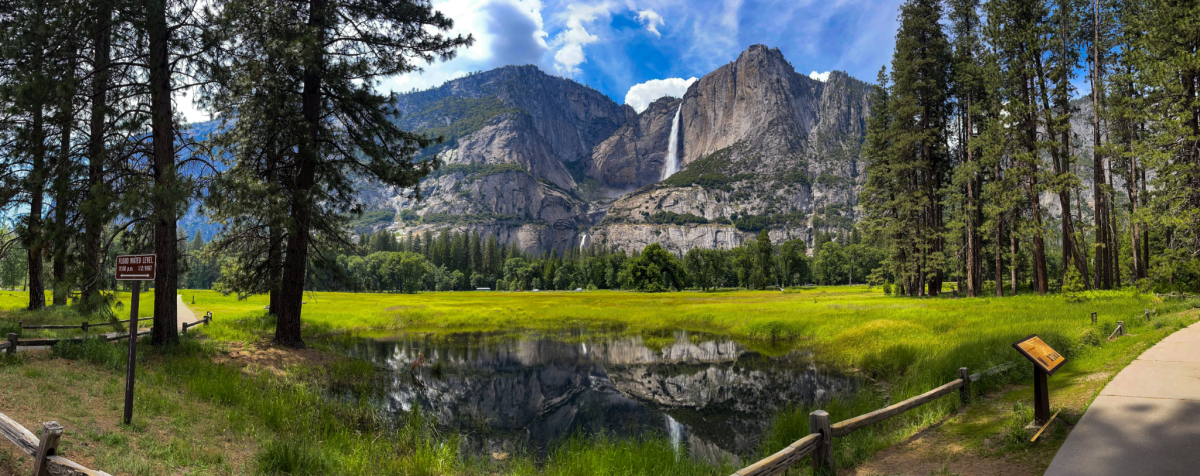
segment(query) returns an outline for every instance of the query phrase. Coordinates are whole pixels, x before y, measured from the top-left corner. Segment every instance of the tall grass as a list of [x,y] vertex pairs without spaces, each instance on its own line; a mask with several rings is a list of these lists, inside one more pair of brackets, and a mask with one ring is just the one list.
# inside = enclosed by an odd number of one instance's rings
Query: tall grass
[[[909,397],[954,379],[960,366],[976,371],[1018,358],[1010,343],[1036,332],[1075,363],[1101,362],[1134,341],[1105,341],[1118,319],[1132,332],[1175,329],[1184,322],[1163,317],[1147,324],[1138,319],[1144,308],[1158,307],[1161,315],[1192,304],[1161,304],[1152,297],[1129,292],[1086,293],[1084,302],[1069,302],[1057,296],[1022,296],[999,299],[916,299],[887,296],[865,287],[840,287],[788,292],[740,292],[645,294],[614,292],[564,293],[430,293],[413,295],[308,293],[304,307],[305,338],[318,347],[336,346],[355,337],[417,332],[437,335],[473,331],[519,331],[564,334],[583,328],[597,333],[640,335],[649,343],[671,340],[676,329],[728,336],[772,356],[796,349],[811,349],[821,362],[860,377],[866,386],[858,395],[822,404],[836,422]],[[297,367],[282,375],[254,373],[213,361],[223,342],[264,340],[274,325],[264,314],[265,296],[242,300],[208,291],[182,291],[195,313],[214,312],[215,323],[196,329],[207,341],[187,337],[169,351],[140,345],[139,361],[151,362],[147,380],[225,409],[230,431],[262,436],[253,469],[264,474],[710,474],[728,474],[731,469],[677,458],[670,444],[660,439],[619,440],[608,437],[573,437],[554,449],[543,463],[519,454],[500,462],[461,456],[456,436],[440,433],[430,418],[418,410],[395,419],[381,414],[371,403],[379,372],[364,361],[348,360],[319,368]],[[839,440],[837,458],[843,467],[862,461],[878,450],[946,416],[958,407],[955,398],[946,398],[886,423]],[[125,347],[93,340],[54,347],[54,356],[89,361],[118,373],[125,368]],[[808,433],[807,414],[814,408],[792,408],[777,416],[763,439],[758,457],[768,455]],[[1014,372],[976,385],[977,392],[1025,377],[1029,370],[1019,366]],[[346,391],[369,398],[343,399],[329,397]],[[1098,311],[1101,323],[1091,326],[1089,313]],[[73,318],[58,312],[51,320]]]

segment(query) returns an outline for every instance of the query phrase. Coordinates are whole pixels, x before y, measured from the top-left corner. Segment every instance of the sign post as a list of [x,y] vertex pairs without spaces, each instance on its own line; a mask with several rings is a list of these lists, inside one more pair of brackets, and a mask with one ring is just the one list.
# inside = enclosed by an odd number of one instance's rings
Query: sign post
[[154,280],[156,276],[156,255],[150,254],[148,255],[123,255],[117,257],[115,277],[117,281],[132,281],[131,312],[129,331],[127,376],[123,422],[127,425],[131,423],[133,408],[137,335],[140,289],[142,280]]
[[1014,348],[1033,363],[1035,372],[1034,385],[1034,400],[1035,422],[1040,425],[1046,424],[1051,419],[1049,403],[1048,377],[1060,369],[1067,359],[1052,348],[1036,335],[1032,335],[1013,344]]

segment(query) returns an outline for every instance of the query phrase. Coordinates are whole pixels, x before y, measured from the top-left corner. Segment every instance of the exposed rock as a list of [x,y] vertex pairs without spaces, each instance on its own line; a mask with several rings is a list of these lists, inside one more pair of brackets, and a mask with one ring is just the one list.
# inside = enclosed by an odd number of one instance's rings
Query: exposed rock
[[[433,148],[447,168],[422,182],[425,199],[419,202],[400,197],[387,200],[400,219],[392,228],[401,233],[448,227],[499,235],[502,242],[516,241],[526,252],[561,251],[580,244],[584,232],[603,242],[633,252],[655,241],[679,254],[693,247],[733,247],[754,234],[729,225],[736,217],[754,217],[757,223],[766,223],[773,239],[811,239],[814,229],[842,226],[854,219],[858,194],[865,180],[859,158],[868,112],[868,87],[842,72],[833,72],[825,83],[797,73],[778,50],[755,44],[738,57],[692,84],[683,98],[661,97],[640,114],[568,79],[552,77],[531,66],[507,67],[454,80],[441,87],[400,96],[401,125],[416,130],[438,130],[455,135],[449,143]],[[679,173],[660,182],[676,110],[680,111]],[[698,217],[709,225],[661,225],[658,215],[667,212]]]
[[677,98],[664,97],[657,100],[633,120],[629,121],[592,151],[585,173],[609,187],[619,189],[633,189],[660,181],[668,148],[673,119],[681,101]]
[[[448,97],[482,98],[491,96],[499,99],[506,105],[520,110],[531,116],[533,125],[548,145],[551,153],[564,161],[571,162],[585,158],[596,145],[606,139],[626,121],[633,109],[619,105],[600,92],[564,78],[547,75],[532,65],[508,66],[452,80],[437,88],[401,95],[398,107],[403,114],[415,113],[440,99]],[[432,124],[407,123],[402,115],[401,125],[414,130],[425,129]],[[445,117],[443,123],[453,122],[457,117]]]

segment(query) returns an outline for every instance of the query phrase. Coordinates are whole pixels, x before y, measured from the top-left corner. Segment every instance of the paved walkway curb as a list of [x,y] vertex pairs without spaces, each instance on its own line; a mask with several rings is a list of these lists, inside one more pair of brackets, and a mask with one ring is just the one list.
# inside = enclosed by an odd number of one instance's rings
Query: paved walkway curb
[[1174,333],[1146,351],[1118,374],[1103,390],[1086,411],[1054,458],[1045,476],[1168,475],[1200,475],[1200,322]]

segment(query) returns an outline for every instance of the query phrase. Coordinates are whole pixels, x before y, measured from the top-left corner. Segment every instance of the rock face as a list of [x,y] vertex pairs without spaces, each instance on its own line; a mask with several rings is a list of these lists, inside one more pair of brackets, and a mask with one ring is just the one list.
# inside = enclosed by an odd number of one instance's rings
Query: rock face
[[[661,97],[640,114],[583,85],[544,74],[534,66],[507,67],[450,81],[439,88],[400,96],[401,126],[446,137],[446,143],[426,149],[445,165],[422,183],[423,201],[396,197],[368,204],[396,209],[398,219],[391,228],[401,233],[447,228],[498,235],[503,243],[515,240],[523,250],[536,253],[578,246],[586,232],[589,243],[612,245],[632,252],[657,241],[678,254],[694,247],[735,247],[765,227],[773,239],[811,239],[815,230],[846,226],[854,220],[858,194],[865,181],[859,150],[864,137],[869,108],[867,85],[841,72],[833,72],[825,83],[797,73],[778,50],[756,45],[693,84],[682,98]],[[676,111],[680,116],[677,173],[662,181]]]
[[628,122],[593,150],[587,163],[586,175],[612,188],[630,190],[660,181],[668,150],[673,120],[681,102],[679,98],[663,97],[654,102],[633,120]]

